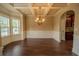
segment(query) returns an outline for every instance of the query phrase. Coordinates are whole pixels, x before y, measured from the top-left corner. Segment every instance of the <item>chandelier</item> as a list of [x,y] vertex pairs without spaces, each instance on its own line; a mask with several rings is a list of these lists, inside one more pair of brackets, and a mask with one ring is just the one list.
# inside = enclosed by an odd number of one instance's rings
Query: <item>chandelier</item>
[[[35,4],[37,5],[33,4],[34,9],[33,9],[35,13],[33,13],[36,17],[34,21],[39,25],[43,24],[44,23],[46,19],[45,18],[47,15],[49,11],[52,7],[53,4],[48,4],[50,3],[46,4],[42,4],[38,3],[40,4]],[[35,7],[34,8],[34,6],[35,6]]]
[[39,6],[37,17],[36,16],[35,22],[39,25],[40,25],[45,22],[45,18],[43,14],[42,13],[42,8],[43,7]]
[[45,18],[41,16],[38,16],[35,20],[35,22],[39,25],[41,25],[44,21],[45,23]]

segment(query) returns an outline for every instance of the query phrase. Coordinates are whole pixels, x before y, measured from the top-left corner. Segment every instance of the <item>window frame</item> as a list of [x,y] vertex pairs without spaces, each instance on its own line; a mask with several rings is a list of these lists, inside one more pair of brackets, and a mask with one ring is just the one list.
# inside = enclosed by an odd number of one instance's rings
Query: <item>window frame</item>
[[[11,26],[12,30],[11,28],[12,32],[12,35],[16,35],[20,34],[20,30],[21,32],[20,27],[21,29],[20,22],[21,22],[19,18],[12,17],[11,20]],[[13,33],[13,28],[14,28],[12,24],[12,20],[19,20],[19,27],[14,27],[16,28],[20,29],[18,30],[18,34]]]
[[[11,36],[12,38],[12,36],[21,34],[21,18],[15,16],[11,16],[7,14],[3,13],[0,13],[0,16],[5,17],[7,17],[9,20],[9,35],[5,36],[1,36],[1,26],[0,29],[0,36],[1,38],[10,37]],[[19,20],[19,33],[17,34],[13,34],[13,33],[12,20],[14,19]]]
[[9,22],[9,27],[5,27],[9,29],[8,35],[2,36],[1,33],[1,25],[0,28],[0,37],[3,37],[1,38],[5,37],[10,36],[10,20],[9,16],[8,16],[5,14],[0,13],[1,18],[2,17],[4,17],[8,18]]

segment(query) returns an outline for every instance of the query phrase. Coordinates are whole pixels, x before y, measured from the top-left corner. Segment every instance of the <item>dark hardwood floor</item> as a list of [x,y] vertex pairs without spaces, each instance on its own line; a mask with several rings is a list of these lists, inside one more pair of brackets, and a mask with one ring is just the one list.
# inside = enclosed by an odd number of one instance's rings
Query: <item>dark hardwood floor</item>
[[62,43],[59,43],[53,39],[26,39],[22,41],[19,41],[13,42],[5,46],[3,51],[3,55],[6,56],[73,56],[76,54],[72,53],[72,40],[66,41],[62,41]]

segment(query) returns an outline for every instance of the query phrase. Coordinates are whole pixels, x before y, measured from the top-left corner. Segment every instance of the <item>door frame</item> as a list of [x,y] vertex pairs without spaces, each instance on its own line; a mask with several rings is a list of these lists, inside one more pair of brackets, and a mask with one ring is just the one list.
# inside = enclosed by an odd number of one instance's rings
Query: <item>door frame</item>
[[[69,10],[62,14],[61,18],[60,16],[60,41],[63,41],[61,40],[66,41],[65,36],[65,32],[66,20],[66,13],[69,11],[73,11],[74,15],[74,23],[75,23],[75,12],[73,10]],[[74,29],[73,31],[73,36],[74,36]],[[74,26],[73,25],[73,27],[74,27]],[[75,25],[75,24],[74,24],[74,25]],[[73,37],[73,38],[74,38],[74,37]]]

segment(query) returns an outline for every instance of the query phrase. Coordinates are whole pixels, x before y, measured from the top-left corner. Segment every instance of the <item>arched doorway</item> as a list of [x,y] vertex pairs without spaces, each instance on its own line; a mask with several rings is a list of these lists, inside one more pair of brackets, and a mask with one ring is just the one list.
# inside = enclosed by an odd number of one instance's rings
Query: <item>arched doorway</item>
[[67,11],[66,13],[66,17],[65,30],[65,38],[66,42],[68,40],[73,40],[74,30],[74,15],[75,17],[74,11],[70,10],[71,11]]
[[66,12],[61,16],[60,29],[61,35],[60,33],[61,37],[61,40],[67,41],[68,40],[73,40],[74,30],[74,26],[75,14],[73,10],[70,10]]

